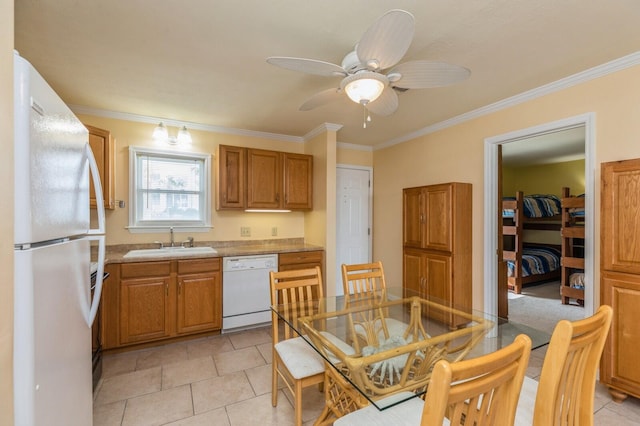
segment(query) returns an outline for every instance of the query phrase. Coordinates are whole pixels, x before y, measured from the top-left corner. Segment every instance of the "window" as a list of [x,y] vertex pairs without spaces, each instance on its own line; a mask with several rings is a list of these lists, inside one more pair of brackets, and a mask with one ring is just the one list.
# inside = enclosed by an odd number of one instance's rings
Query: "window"
[[192,231],[208,231],[211,226],[210,167],[210,155],[206,154],[167,151],[130,146],[130,193],[129,230],[133,232],[156,231],[170,226],[188,229]]

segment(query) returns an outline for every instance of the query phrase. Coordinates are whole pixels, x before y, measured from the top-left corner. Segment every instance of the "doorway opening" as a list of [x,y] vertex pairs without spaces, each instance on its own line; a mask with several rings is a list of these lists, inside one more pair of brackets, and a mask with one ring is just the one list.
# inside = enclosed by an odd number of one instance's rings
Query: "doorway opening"
[[[585,205],[585,245],[584,249],[585,269],[584,316],[593,314],[594,298],[594,278],[593,274],[594,256],[594,201],[594,178],[593,174],[594,166],[594,130],[595,118],[593,113],[590,113],[485,139],[485,202],[484,211],[485,215],[484,226],[485,235],[484,276],[485,280],[484,291],[484,310],[497,316],[498,312],[498,283],[499,279],[498,264],[502,257],[498,252],[498,237],[500,233],[498,217],[500,214],[502,195],[497,192],[501,186],[499,169],[501,161],[500,154],[502,147],[510,143],[535,144],[542,136],[570,129],[584,128],[584,183]],[[558,185],[563,186],[560,181]]]

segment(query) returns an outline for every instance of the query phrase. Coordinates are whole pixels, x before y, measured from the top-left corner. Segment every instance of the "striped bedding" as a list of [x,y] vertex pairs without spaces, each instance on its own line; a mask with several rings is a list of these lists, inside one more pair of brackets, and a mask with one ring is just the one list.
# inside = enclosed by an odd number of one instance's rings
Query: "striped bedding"
[[[544,195],[537,194],[528,195],[523,197],[523,213],[525,217],[533,218],[548,217],[556,216],[560,214],[561,204],[559,197],[551,194]],[[514,210],[507,209],[503,209],[502,217],[514,217]],[[515,197],[504,197],[503,200],[515,200]]]
[[[584,208],[571,208],[573,209],[569,209],[569,212],[570,216],[577,218],[584,218]],[[581,194],[576,197],[584,198],[585,194]]]
[[[560,260],[561,256],[560,251],[552,247],[526,247],[523,249],[522,262],[522,277],[526,277],[532,275],[542,274],[554,271],[560,268]],[[514,272],[515,266],[513,261],[507,261],[508,271],[508,276],[510,277],[514,276]]]

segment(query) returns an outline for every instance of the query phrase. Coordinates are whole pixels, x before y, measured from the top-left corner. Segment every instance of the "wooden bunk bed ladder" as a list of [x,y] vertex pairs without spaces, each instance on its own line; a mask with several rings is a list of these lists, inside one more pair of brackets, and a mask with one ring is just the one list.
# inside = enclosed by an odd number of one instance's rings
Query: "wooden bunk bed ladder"
[[577,209],[584,209],[585,205],[585,198],[581,197],[571,196],[569,187],[562,188],[561,209],[562,218],[561,239],[562,243],[561,252],[561,298],[564,305],[568,304],[571,298],[576,299],[579,304],[584,304],[584,289],[576,288],[571,285],[570,276],[578,270],[584,271],[584,252],[581,257],[576,251],[577,240],[581,239],[584,245],[585,230],[583,222],[576,220],[575,216],[571,214],[572,210]]

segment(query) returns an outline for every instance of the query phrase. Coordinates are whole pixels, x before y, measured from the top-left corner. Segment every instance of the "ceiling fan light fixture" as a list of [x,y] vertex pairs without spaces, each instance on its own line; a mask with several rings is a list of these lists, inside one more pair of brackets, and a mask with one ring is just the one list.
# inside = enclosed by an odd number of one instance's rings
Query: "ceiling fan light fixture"
[[388,83],[388,79],[384,75],[373,72],[361,72],[347,77],[341,82],[341,87],[352,101],[356,103],[365,105],[376,100],[381,94],[385,87]]

